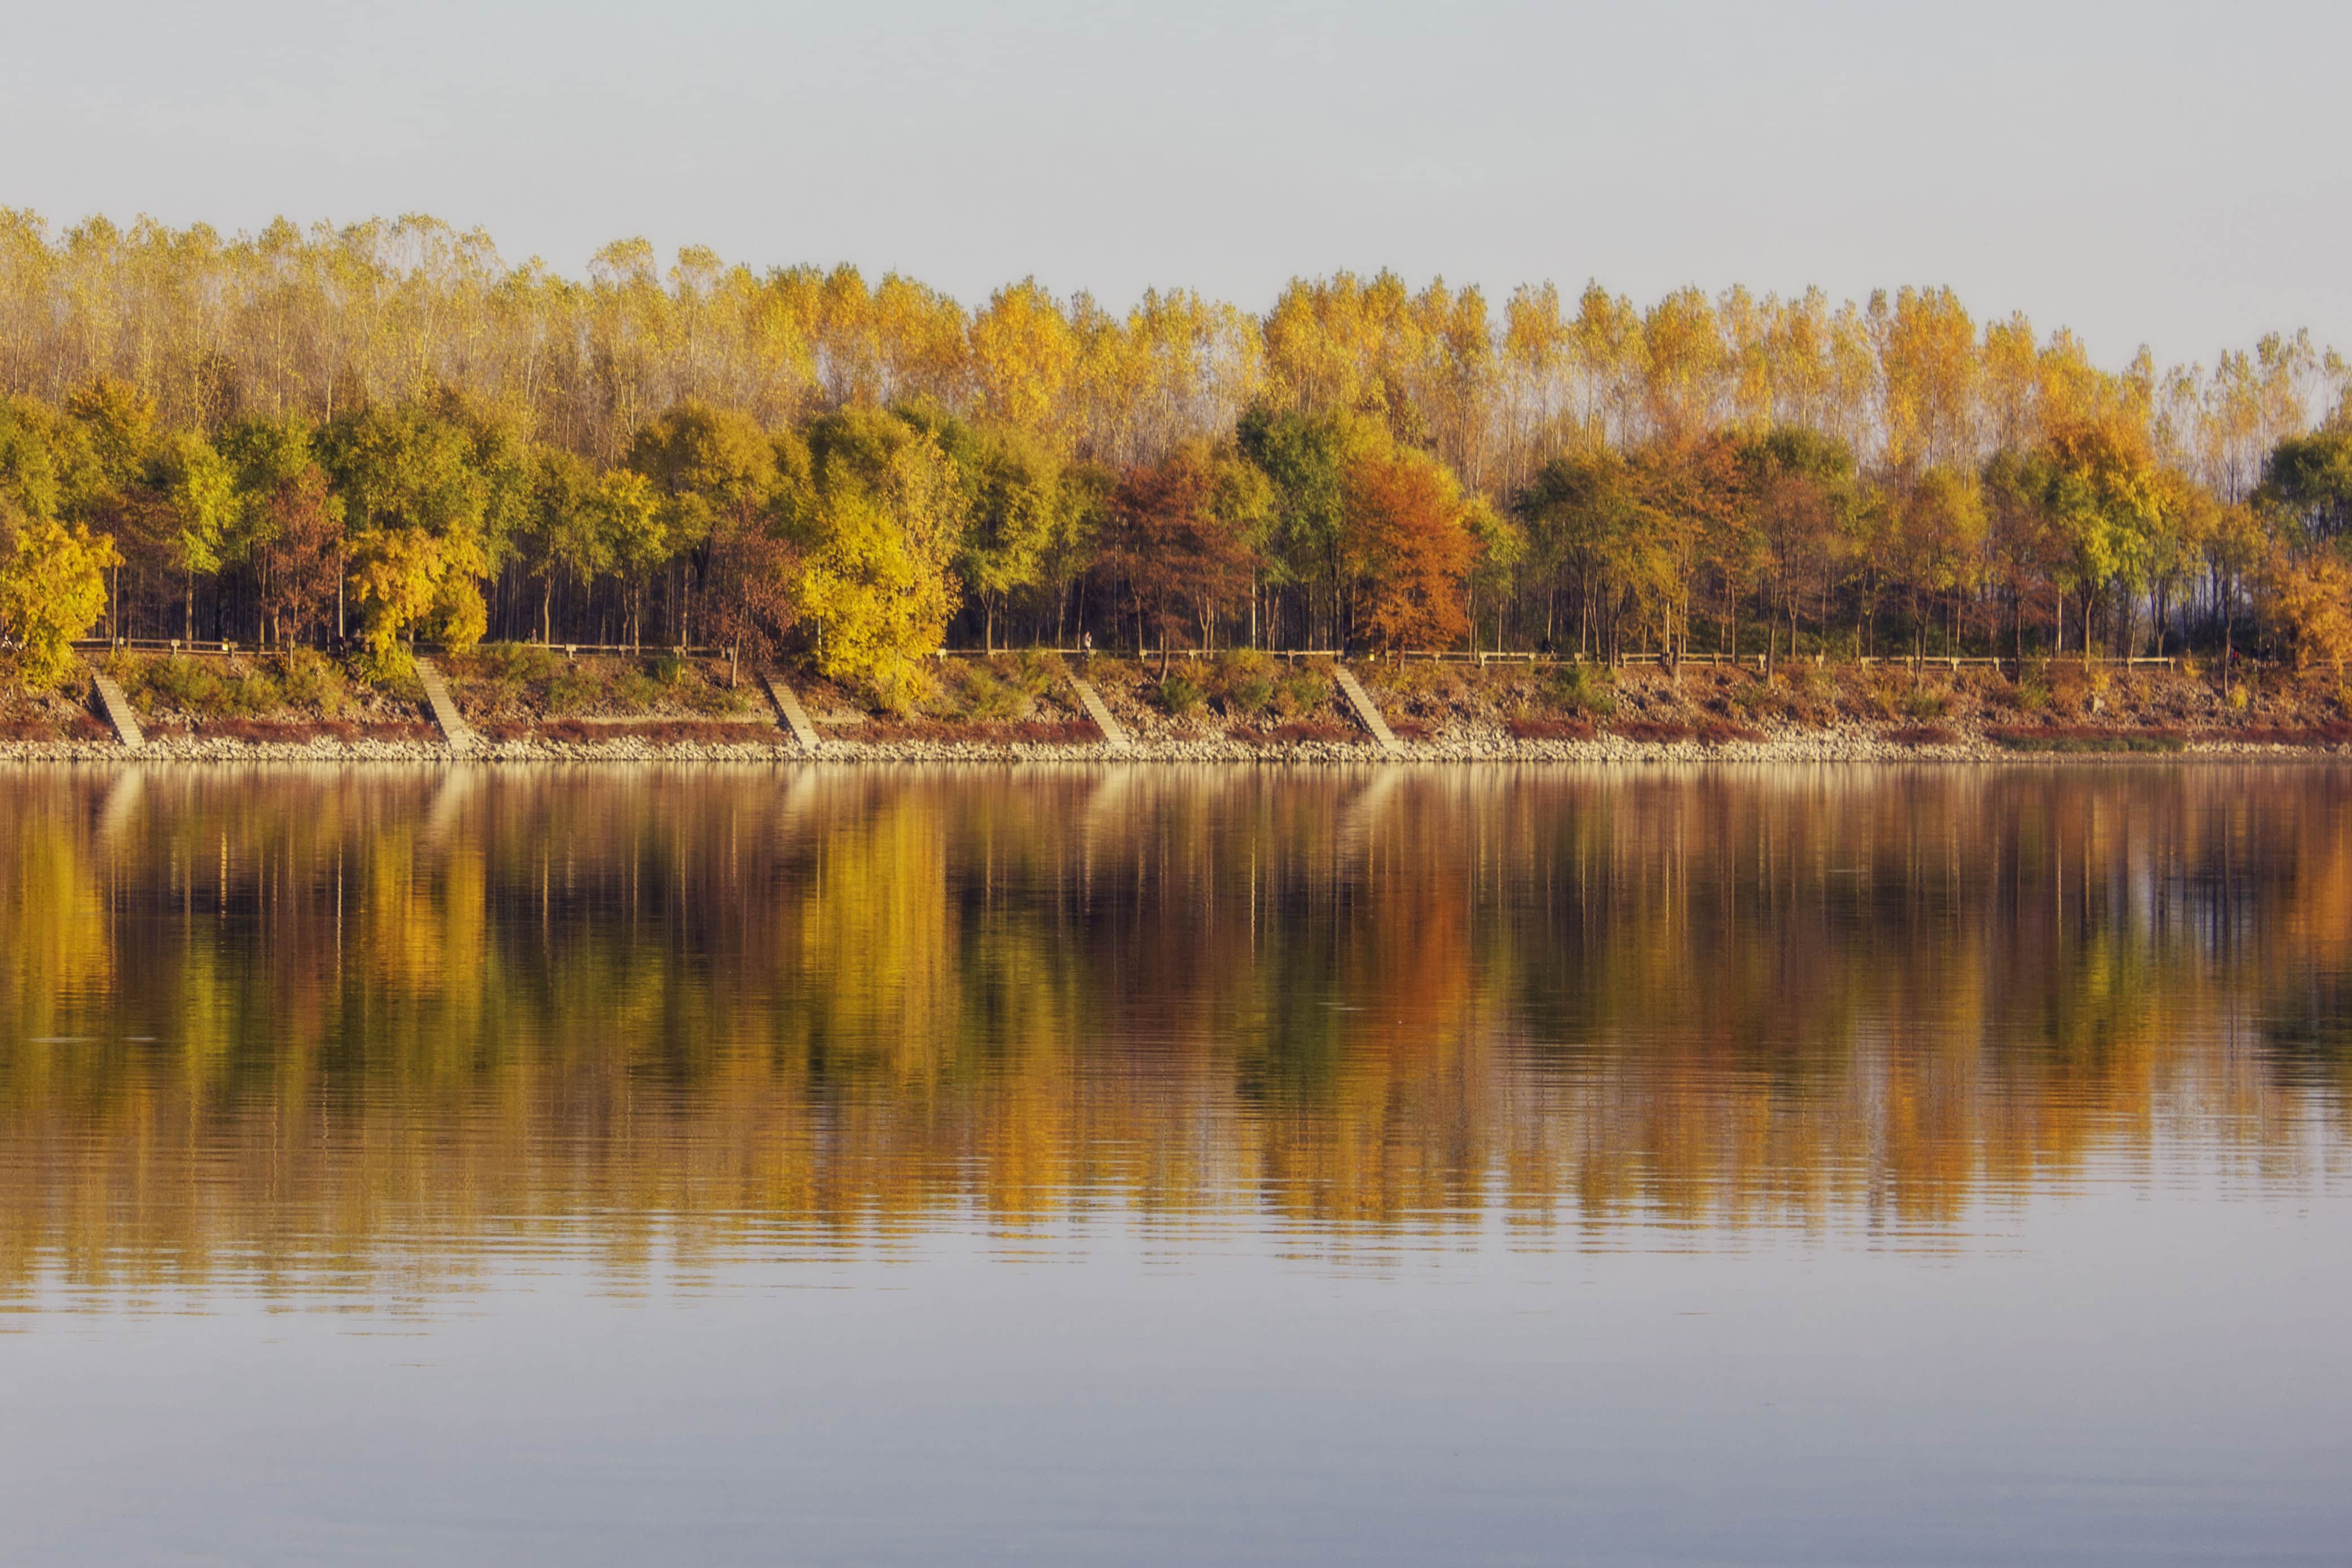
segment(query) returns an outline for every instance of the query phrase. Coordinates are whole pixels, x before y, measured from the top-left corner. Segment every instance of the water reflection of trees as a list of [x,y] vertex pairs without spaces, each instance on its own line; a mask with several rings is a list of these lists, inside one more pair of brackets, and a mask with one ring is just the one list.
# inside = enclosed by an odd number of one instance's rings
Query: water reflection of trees
[[2352,940],[2352,786],[2332,772],[2211,768],[2053,771],[1203,773],[21,772],[0,822],[0,1282],[56,1274],[95,1287],[241,1272],[358,1276],[427,1250],[446,1268],[557,1219],[583,1226],[624,1264],[659,1230],[712,1247],[781,1234],[853,1241],[917,1231],[943,1205],[972,1205],[1009,1228],[1109,1200],[1148,1213],[1251,1213],[1259,1222],[1430,1234],[1501,1211],[1521,1226],[1602,1228],[1638,1220],[1948,1226],[1971,1205],[2106,1156],[2154,1160],[2176,1124],[2263,1166],[2291,1161],[2315,1107],[2333,1138],[2347,1078],[2346,947]]

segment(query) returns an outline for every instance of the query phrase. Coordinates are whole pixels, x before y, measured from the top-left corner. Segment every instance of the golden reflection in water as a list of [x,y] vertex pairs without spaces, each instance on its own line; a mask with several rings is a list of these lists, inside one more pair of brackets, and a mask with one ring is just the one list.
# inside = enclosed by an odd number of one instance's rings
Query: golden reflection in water
[[625,1274],[658,1247],[691,1260],[752,1247],[890,1244],[958,1215],[1007,1233],[1107,1212],[1127,1224],[1219,1221],[1318,1238],[1430,1241],[1499,1220],[1528,1245],[1581,1245],[1646,1229],[1783,1226],[1933,1236],[1980,1205],[2115,1170],[2155,1181],[2175,1157],[2253,1183],[2302,1181],[2341,1139],[2352,897],[2352,782],[2323,767],[1984,770],[800,770],[17,769],[0,790],[0,1293],[445,1283],[534,1245],[582,1241]]

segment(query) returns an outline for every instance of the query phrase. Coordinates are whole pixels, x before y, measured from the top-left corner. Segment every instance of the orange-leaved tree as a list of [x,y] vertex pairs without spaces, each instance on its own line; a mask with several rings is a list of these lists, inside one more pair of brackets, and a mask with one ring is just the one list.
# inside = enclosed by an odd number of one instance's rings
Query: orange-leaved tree
[[1388,649],[1410,647],[1446,647],[1462,639],[1468,628],[1465,601],[1466,580],[1477,559],[1477,542],[1468,525],[1472,505],[1451,473],[1427,453],[1403,447],[1373,448],[1356,455],[1344,479],[1345,531],[1344,552],[1348,571],[1357,581],[1351,627],[1355,638]]

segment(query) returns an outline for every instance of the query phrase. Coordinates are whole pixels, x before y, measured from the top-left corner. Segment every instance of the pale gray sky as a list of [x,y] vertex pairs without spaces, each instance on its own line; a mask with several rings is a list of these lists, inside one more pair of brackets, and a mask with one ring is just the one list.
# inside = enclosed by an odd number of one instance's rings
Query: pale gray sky
[[241,0],[203,5],[92,3],[16,8],[0,61],[0,200],[66,223],[93,212],[255,229],[280,212],[303,222],[425,210],[576,275],[604,240],[642,233],[665,252],[698,241],[754,266],[843,260],[912,273],[971,302],[1023,274],[1123,307],[1148,285],[1186,285],[1262,310],[1287,277],[1351,268],[1508,288],[1549,277],[1571,295],[1591,277],[1644,303],[1682,282],[1858,297],[1875,284],[1952,283],[1980,319],[2023,308],[2042,329],[2068,323],[2112,366],[2147,341],[2163,360],[2199,358],[2294,324],[2352,350],[2352,173],[2341,109],[2352,5],[2284,0],[1912,4],[1796,0],[1633,5],[1194,0],[1181,5],[910,0],[893,5],[521,0]]

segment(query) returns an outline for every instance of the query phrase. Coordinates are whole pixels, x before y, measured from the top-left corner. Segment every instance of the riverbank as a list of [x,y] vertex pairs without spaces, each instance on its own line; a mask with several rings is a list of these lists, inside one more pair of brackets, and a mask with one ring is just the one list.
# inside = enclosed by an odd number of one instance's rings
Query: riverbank
[[0,758],[29,761],[622,763],[687,762],[1293,763],[2010,762],[2026,758],[2280,758],[2352,755],[2352,693],[2328,674],[2242,667],[2227,689],[2197,668],[2031,665],[2021,680],[1982,667],[1799,663],[1767,677],[1754,667],[1690,666],[1679,672],[1510,662],[1349,661],[1360,709],[1331,660],[1283,660],[1244,652],[1157,664],[1104,657],[1076,665],[1036,654],[941,661],[917,710],[888,714],[805,672],[786,672],[784,691],[713,661],[568,658],[559,649],[487,647],[440,658],[455,739],[438,724],[414,672],[387,682],[315,654],[192,658],[109,656],[105,666],[144,742],[126,747],[91,703],[65,694],[16,701],[0,718]]

